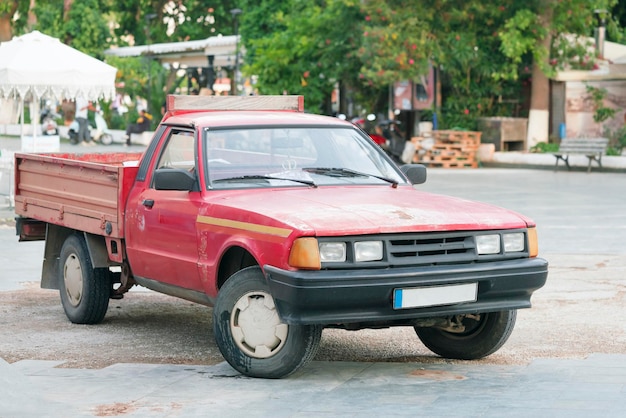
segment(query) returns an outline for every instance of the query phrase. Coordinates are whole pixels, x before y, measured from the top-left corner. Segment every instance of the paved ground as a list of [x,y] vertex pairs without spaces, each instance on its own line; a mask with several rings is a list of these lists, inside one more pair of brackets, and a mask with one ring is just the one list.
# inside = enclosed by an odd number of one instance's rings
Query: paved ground
[[314,362],[302,372],[288,379],[270,381],[258,379],[243,378],[224,363],[214,366],[198,366],[119,364],[99,370],[53,368],[58,363],[39,361],[22,361],[9,366],[0,360],[0,417],[91,417],[96,416],[149,417],[383,417],[391,416],[422,417],[548,417],[552,418],[623,417],[626,409],[626,355],[599,355],[582,360],[537,360],[527,366],[459,365],[432,365],[425,367],[419,364],[393,363]]
[[[626,344],[622,352],[608,354],[600,346],[583,358],[535,358],[527,363],[511,365],[492,364],[488,361],[457,363],[315,361],[288,379],[272,381],[241,377],[225,363],[214,365],[117,364],[101,369],[78,369],[58,367],[63,361],[24,360],[9,364],[0,359],[0,417],[82,417],[105,416],[139,417],[250,416],[296,417],[343,416],[524,417],[623,417],[626,410]],[[497,204],[520,211],[538,222],[541,254],[556,265],[566,259],[571,270],[576,270],[579,262],[599,266],[608,259],[614,260],[611,275],[621,280],[620,289],[626,289],[626,194],[626,175],[615,173],[554,172],[547,170],[499,169],[459,170],[429,170],[429,180],[423,189]],[[41,243],[16,244],[4,229],[0,262],[3,266],[0,291],[8,291],[36,279],[41,261],[24,256],[21,245],[31,248]],[[601,286],[607,271],[599,268],[580,273],[593,276]],[[3,328],[2,310],[0,306],[0,338],[11,338],[11,330]],[[0,202],[0,220],[12,216],[12,211]],[[625,326],[623,321],[614,321],[615,330],[623,333]],[[578,292],[569,302],[575,306],[577,297],[586,297],[586,292]],[[557,318],[545,318],[558,328]],[[589,296],[602,298],[590,288]]]

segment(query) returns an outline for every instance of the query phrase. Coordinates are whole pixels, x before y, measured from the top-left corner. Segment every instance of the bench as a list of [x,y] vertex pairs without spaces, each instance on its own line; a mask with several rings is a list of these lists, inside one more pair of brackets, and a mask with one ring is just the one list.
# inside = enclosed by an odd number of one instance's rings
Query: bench
[[570,169],[569,160],[569,156],[573,154],[585,155],[588,159],[588,165],[587,172],[591,172],[591,165],[592,161],[596,161],[601,169],[602,166],[601,161],[602,156],[606,151],[609,140],[608,138],[596,138],[563,138],[559,147],[559,151],[553,154],[556,158],[555,171],[556,171],[560,160],[563,160],[569,170]]

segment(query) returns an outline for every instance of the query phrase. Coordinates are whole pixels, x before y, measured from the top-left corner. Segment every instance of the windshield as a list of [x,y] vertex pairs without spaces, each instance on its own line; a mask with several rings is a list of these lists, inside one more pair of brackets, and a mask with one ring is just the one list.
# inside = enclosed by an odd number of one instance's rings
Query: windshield
[[214,189],[293,186],[306,187],[315,187],[328,185],[365,184],[384,185],[406,183],[398,169],[373,142],[353,128],[326,128],[297,126],[292,127],[217,129],[206,129],[204,134],[208,187]]

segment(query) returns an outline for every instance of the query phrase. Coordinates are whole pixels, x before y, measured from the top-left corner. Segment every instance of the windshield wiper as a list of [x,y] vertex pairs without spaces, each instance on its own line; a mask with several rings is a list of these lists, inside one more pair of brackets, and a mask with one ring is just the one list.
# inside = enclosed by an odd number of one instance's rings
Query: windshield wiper
[[334,177],[371,177],[376,178],[389,183],[395,187],[398,185],[398,181],[390,178],[373,174],[360,172],[355,170],[345,168],[327,167],[305,167],[301,170],[308,172]]
[[316,188],[317,186],[315,182],[311,180],[299,179],[288,178],[272,176],[260,175],[244,175],[246,176],[241,176],[218,179],[212,181],[213,183],[235,181],[260,180],[283,180],[295,182],[307,185]]

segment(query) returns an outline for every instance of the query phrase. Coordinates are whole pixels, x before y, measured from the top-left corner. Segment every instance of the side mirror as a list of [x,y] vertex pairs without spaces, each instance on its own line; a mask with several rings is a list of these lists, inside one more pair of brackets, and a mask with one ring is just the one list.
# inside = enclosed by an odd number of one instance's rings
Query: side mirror
[[155,171],[154,176],[154,189],[162,190],[193,191],[196,183],[196,178],[194,174],[186,170],[171,168],[160,168]]
[[402,171],[412,184],[422,184],[426,182],[427,176],[427,171],[425,166],[420,164],[407,164],[400,166],[401,171]]

